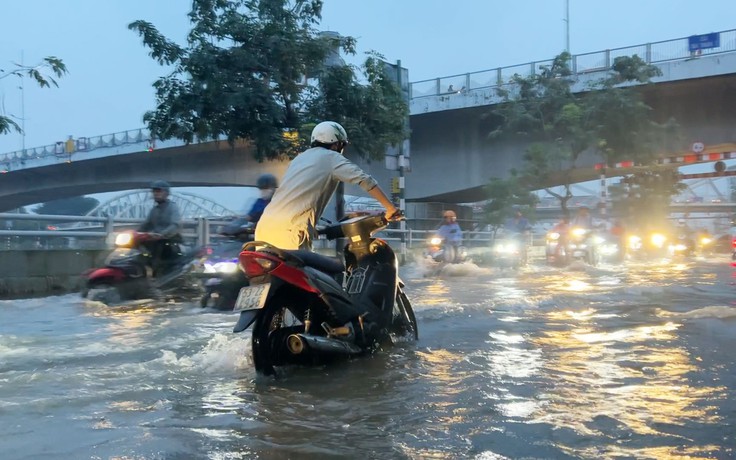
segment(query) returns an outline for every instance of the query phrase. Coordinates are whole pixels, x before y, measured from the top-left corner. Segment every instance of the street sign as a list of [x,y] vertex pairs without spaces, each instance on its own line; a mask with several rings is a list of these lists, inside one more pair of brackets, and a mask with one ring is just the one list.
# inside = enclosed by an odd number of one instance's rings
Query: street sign
[[709,33],[711,34],[696,35],[688,37],[689,51],[697,51],[705,49],[714,48],[720,47],[720,33]]

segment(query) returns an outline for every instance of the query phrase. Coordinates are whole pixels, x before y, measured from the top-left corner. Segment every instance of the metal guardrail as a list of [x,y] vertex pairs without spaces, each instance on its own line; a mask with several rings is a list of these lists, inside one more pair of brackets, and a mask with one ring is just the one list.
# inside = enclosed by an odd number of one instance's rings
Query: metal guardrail
[[[73,153],[81,153],[103,148],[116,147],[126,145],[152,141],[152,137],[149,130],[145,128],[130,130],[109,134],[91,137],[81,137],[73,140],[74,144],[74,149]],[[66,146],[66,142],[56,142],[56,143],[38,147],[10,152],[0,156],[0,172],[5,164],[10,164],[11,162],[32,160],[46,158],[56,158],[62,160],[67,159],[70,154],[67,150]]]
[[[654,64],[696,58],[700,56],[732,52],[736,51],[736,29],[720,31],[720,47],[705,49],[695,54],[689,50],[688,37],[580,54],[570,56],[572,69],[575,76],[609,69],[616,57],[637,55],[649,64]],[[515,75],[526,77],[533,75],[542,67],[552,65],[553,59],[503,67],[418,81],[410,83],[410,99],[458,94],[476,90],[492,88],[509,84]]]
[[[112,248],[113,240],[111,235],[122,230],[126,230],[142,223],[142,219],[123,218],[119,219],[88,216],[76,216],[0,213],[0,225],[5,224],[5,228],[0,227],[0,250],[19,249],[51,249],[55,248],[74,249],[101,249]],[[212,241],[221,238],[217,233],[217,227],[228,224],[226,220],[201,218],[196,220],[183,220],[183,237],[200,245],[208,244]],[[433,230],[392,229],[388,228],[378,234],[391,244],[400,242],[402,233],[406,234],[407,248],[424,247],[428,238],[437,231]],[[487,246],[492,240],[492,233],[484,231],[464,231],[464,238],[467,246]],[[12,227],[17,227],[15,221],[29,221],[37,223],[37,229],[27,229],[9,228],[8,222],[12,222]],[[69,223],[84,222],[99,223],[95,226],[59,228],[55,225],[64,222]],[[319,241],[318,245],[334,247],[334,242]]]

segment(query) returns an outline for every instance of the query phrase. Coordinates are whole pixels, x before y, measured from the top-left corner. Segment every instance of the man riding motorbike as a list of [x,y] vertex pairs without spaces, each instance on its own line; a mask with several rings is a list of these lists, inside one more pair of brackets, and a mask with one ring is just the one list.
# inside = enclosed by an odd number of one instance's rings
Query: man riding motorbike
[[278,184],[276,177],[271,174],[264,174],[258,177],[256,184],[260,194],[247,213],[221,229],[219,233],[229,239],[219,244],[208,248],[208,256],[202,260],[204,271],[198,275],[204,279],[203,283],[205,291],[200,300],[200,305],[205,308],[211,305],[220,310],[232,310],[241,287],[247,287],[249,283],[243,272],[237,269],[237,258],[241,251],[243,243],[253,240],[253,229],[260,219],[263,212],[269,203]]
[[578,210],[576,214],[571,223],[571,227],[580,227],[589,230],[593,228],[593,220],[589,208],[585,206],[581,206]]
[[138,229],[138,232],[149,233],[149,240],[141,244],[146,248],[151,255],[150,266],[153,276],[157,276],[166,269],[167,262],[175,258],[175,244],[182,240],[180,232],[181,218],[177,205],[169,200],[170,190],[170,185],[161,179],[151,183],[153,198],[156,204],[149,213],[148,217]]
[[258,177],[256,185],[259,190],[260,196],[253,204],[248,212],[242,217],[245,221],[257,224],[261,217],[267,205],[269,204],[278,185],[276,177],[271,174],[263,174]]
[[450,209],[443,212],[443,221],[437,230],[437,234],[441,238],[444,249],[444,261],[448,263],[457,263],[461,262],[460,249],[463,237],[461,227],[456,223],[457,218],[456,213]]
[[255,240],[268,243],[281,249],[311,249],[312,240],[316,235],[316,225],[340,182],[357,184],[383,205],[386,210],[386,218],[391,220],[401,214],[378,185],[377,181],[341,154],[349,142],[344,128],[336,122],[326,121],[318,124],[313,130],[311,136],[311,148],[303,152],[292,160],[282,180],[282,184],[275,192],[270,204],[266,207],[256,228]]
[[529,220],[525,217],[521,211],[517,210],[515,213],[514,217],[507,221],[505,227],[510,233],[512,238],[517,241],[519,249],[520,260],[521,264],[526,264],[527,258],[527,248],[529,241],[529,234],[531,227]]

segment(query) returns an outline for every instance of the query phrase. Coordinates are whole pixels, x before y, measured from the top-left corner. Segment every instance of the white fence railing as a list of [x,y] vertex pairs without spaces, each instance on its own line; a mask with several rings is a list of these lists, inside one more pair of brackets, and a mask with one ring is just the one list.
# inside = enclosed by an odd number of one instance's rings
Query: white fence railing
[[[112,247],[113,241],[112,235],[118,232],[134,228],[144,221],[140,219],[121,219],[98,217],[0,213],[0,250],[25,249],[108,249]],[[218,234],[219,229],[230,221],[200,218],[196,220],[183,220],[183,238],[198,245],[204,245],[221,238]],[[435,230],[414,230],[410,229],[402,231],[406,236],[407,247],[410,249],[424,246]],[[465,245],[470,246],[489,246],[493,236],[491,232],[483,231],[465,231],[464,235]],[[399,248],[402,230],[388,228],[377,235]],[[319,239],[314,246],[323,248],[334,247],[334,243]],[[83,227],[73,225],[82,222],[87,224]]]

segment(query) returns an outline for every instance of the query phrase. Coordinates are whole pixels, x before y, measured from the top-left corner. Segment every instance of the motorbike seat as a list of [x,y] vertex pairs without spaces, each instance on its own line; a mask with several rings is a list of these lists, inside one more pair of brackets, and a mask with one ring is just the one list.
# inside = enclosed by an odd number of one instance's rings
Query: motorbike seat
[[321,255],[308,250],[290,250],[285,252],[298,258],[307,266],[317,269],[328,274],[334,274],[343,272],[345,269],[344,263],[340,260],[336,258]]

